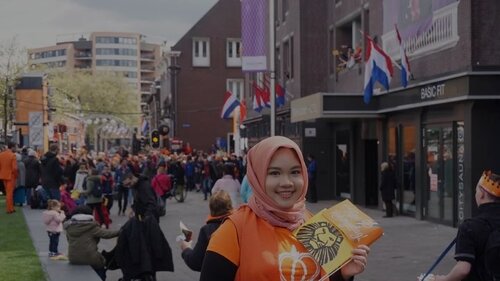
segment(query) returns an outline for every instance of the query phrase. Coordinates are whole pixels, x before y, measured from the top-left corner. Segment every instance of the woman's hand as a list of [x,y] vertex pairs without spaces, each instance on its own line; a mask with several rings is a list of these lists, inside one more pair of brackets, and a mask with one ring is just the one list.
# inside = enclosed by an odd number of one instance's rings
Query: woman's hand
[[350,261],[346,265],[341,268],[341,273],[344,280],[349,280],[353,276],[363,272],[367,264],[367,258],[370,251],[369,247],[365,245],[360,245],[351,251],[353,255]]

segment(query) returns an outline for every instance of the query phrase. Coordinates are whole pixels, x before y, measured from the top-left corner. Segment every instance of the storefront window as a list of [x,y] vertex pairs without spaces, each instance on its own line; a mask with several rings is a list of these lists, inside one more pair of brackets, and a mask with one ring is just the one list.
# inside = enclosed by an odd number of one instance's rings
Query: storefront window
[[427,165],[426,169],[427,179],[427,186],[426,190],[427,200],[427,218],[445,222],[453,222],[453,217],[454,209],[453,205],[454,183],[454,170],[453,157],[454,153],[453,136],[453,129],[451,126],[441,127],[430,127],[425,129],[426,147],[426,159]]
[[401,199],[402,203],[402,209],[403,213],[410,214],[415,214],[416,209],[415,206],[415,162],[416,140],[416,128],[412,126],[408,127],[403,127],[402,131],[403,145],[402,147],[403,151],[403,174],[402,195]]

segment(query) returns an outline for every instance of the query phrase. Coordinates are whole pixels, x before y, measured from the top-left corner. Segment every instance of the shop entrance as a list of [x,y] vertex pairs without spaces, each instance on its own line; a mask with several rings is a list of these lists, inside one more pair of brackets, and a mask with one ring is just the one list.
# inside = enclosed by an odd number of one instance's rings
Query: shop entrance
[[424,155],[423,159],[425,166],[424,175],[424,213],[423,211],[424,218],[430,220],[452,225],[453,221],[454,207],[453,201],[454,192],[454,163],[453,159],[454,153],[453,130],[453,126],[449,125],[433,125],[424,127]]
[[416,193],[415,176],[415,154],[417,141],[416,136],[416,127],[411,125],[403,125],[401,124],[393,127],[389,127],[388,144],[388,162],[394,170],[398,179],[398,188],[396,192],[396,205],[399,212],[404,215],[415,216],[416,212],[415,191]]

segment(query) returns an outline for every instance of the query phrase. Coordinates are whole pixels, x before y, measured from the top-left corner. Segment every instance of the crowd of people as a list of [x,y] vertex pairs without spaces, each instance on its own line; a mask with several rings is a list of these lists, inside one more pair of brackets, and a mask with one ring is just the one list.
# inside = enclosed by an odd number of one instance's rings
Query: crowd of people
[[[101,153],[92,154],[84,147],[77,152],[61,154],[57,144],[51,145],[46,153],[41,155],[29,148],[18,149],[15,144],[11,143],[0,153],[0,177],[6,198],[7,213],[14,213],[17,206],[27,205],[34,209],[46,209],[41,216],[49,238],[49,258],[53,260],[68,260],[72,264],[84,264],[92,266],[102,280],[106,280],[106,270],[112,267],[121,269],[123,273],[123,280],[155,280],[156,271],[173,271],[172,251],[159,226],[160,217],[165,215],[165,205],[174,184],[183,186],[191,192],[203,192],[205,200],[211,197],[210,204],[218,205],[216,198],[233,198],[234,204],[229,200],[225,216],[239,203],[239,185],[245,173],[243,160],[232,155],[210,154],[194,151],[188,154],[181,153],[163,154],[157,151],[152,151],[138,155],[132,155],[123,148],[113,155]],[[98,251],[98,240],[118,237],[115,249],[110,253]],[[119,229],[113,229],[110,212],[116,209],[119,216],[127,216],[127,223]],[[67,257],[58,250],[60,235],[65,231],[68,242],[68,252]],[[223,222],[218,216],[220,207],[215,206],[212,221]],[[211,196],[213,191],[225,195]],[[230,186],[225,186],[227,181],[233,182]],[[203,244],[198,243],[196,250]],[[184,247],[187,251],[191,244]],[[115,204],[119,208],[111,209]]]
[[[278,136],[264,139],[249,150],[244,158],[223,154],[192,151],[188,154],[163,154],[155,150],[141,155],[131,155],[123,149],[112,156],[101,153],[93,155],[83,148],[77,153],[60,155],[57,145],[51,145],[48,152],[40,156],[28,147],[18,150],[14,144],[9,144],[0,154],[0,176],[6,197],[6,210],[8,214],[15,212],[15,205],[27,204],[34,208],[47,209],[41,214],[49,239],[49,258],[56,260],[68,260],[72,264],[90,265],[102,280],[106,280],[106,270],[121,269],[124,280],[156,280],[156,271],[174,271],[172,251],[159,224],[161,216],[165,215],[165,206],[174,184],[183,186],[191,192],[202,192],[210,211],[205,225],[200,228],[196,245],[187,237],[178,241],[183,260],[190,269],[201,272],[200,280],[349,280],[366,269],[370,248],[366,245],[355,245],[350,261],[333,274],[324,271],[292,233],[313,215],[306,209],[306,198],[311,183],[315,189],[317,165],[312,155],[308,155],[307,163],[297,144],[285,137]],[[458,230],[456,254],[457,264],[447,276],[435,276],[435,280],[490,280],[492,266],[487,263],[500,254],[498,243],[491,235],[499,227],[500,176],[485,171],[476,188],[476,199],[481,216],[465,221]],[[394,195],[394,184],[390,183],[387,163],[382,163],[382,198],[389,206]],[[113,229],[110,213],[117,200],[117,216],[127,216],[127,221],[122,227]],[[116,245],[111,252],[97,250],[99,241],[117,237]],[[64,231],[68,241],[68,257],[59,252],[58,242]],[[390,206],[385,216],[393,216]],[[491,243],[497,252],[488,250]],[[289,262],[288,257],[298,258]]]

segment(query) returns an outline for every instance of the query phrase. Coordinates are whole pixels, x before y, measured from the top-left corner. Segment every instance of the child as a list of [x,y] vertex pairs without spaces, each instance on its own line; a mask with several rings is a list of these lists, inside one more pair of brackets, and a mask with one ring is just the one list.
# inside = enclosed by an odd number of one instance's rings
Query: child
[[64,213],[61,209],[61,205],[59,201],[55,200],[48,200],[47,205],[47,210],[43,212],[43,220],[46,226],[46,227],[50,241],[49,246],[49,257],[54,260],[64,260],[67,258],[58,251],[59,236],[63,229],[62,223],[66,217]]
[[71,195],[67,190],[68,183],[67,182],[63,184],[62,184],[60,188],[61,198],[61,208],[64,212],[66,216],[70,216],[77,205],[75,201],[75,200],[72,199]]

